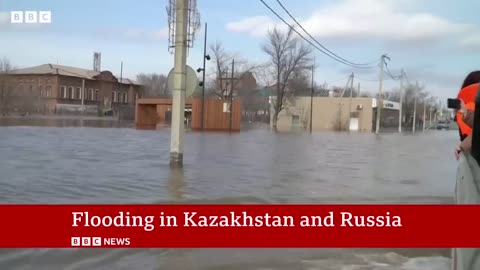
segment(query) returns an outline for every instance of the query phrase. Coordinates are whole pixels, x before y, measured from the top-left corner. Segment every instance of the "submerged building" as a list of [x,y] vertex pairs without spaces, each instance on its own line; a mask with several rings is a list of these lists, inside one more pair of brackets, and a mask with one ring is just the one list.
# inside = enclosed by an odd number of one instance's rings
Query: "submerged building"
[[134,118],[136,98],[142,94],[142,86],[131,80],[115,76],[109,71],[97,71],[68,66],[49,64],[13,70],[2,75],[2,97],[9,100],[5,103],[9,112],[46,113],[77,113],[81,111],[88,114],[122,114],[127,118]]
[[[295,97],[288,101],[283,110],[279,113],[277,123],[277,129],[280,131],[289,131],[307,129],[312,125],[312,130],[345,130],[367,132],[371,132],[375,131],[376,123],[377,99],[368,97],[341,98],[337,97]],[[400,103],[384,100],[381,112],[381,128],[398,127]],[[273,119],[274,113],[273,106],[274,96],[270,96],[270,124],[273,128]]]

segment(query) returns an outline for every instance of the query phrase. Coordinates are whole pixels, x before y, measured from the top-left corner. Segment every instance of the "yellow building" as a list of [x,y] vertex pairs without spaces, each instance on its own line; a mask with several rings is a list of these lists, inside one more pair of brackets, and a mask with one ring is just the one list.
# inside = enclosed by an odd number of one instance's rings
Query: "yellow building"
[[[291,131],[296,130],[309,129],[311,120],[312,130],[346,130],[366,132],[371,132],[375,130],[377,100],[375,98],[363,97],[348,98],[328,97],[296,97],[288,102],[278,116],[277,127],[278,131]],[[381,112],[381,127],[398,127],[399,111],[400,103],[384,100],[383,109]],[[276,97],[270,97],[270,104],[271,114],[270,124],[273,128],[273,101]]]

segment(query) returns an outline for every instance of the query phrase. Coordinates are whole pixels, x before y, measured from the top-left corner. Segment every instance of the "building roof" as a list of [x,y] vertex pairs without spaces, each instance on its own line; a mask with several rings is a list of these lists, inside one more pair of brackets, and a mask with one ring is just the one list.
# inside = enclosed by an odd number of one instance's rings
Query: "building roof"
[[[78,77],[93,80],[95,80],[95,76],[96,76],[102,73],[97,71],[68,66],[51,64],[43,64],[43,65],[13,70],[8,73],[11,74],[21,75],[40,74],[53,74],[57,75]],[[139,84],[134,81],[127,78],[122,78],[119,82],[126,84]]]
[[271,88],[267,87],[261,87],[263,88],[258,88],[253,91],[257,91],[259,92],[261,96],[266,97],[271,96],[273,91],[272,90]]

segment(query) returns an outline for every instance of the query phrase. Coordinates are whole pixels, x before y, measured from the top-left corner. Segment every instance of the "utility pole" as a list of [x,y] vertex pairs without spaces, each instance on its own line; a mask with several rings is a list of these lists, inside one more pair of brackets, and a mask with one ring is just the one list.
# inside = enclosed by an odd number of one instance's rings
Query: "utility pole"
[[349,124],[350,126],[351,119],[351,115],[352,107],[351,109],[352,104],[353,92],[354,91],[353,86],[354,77],[354,73],[352,71],[351,78],[350,91],[349,108],[348,112],[349,116]]
[[358,84],[358,91],[357,89],[358,93],[357,91],[357,97],[360,97],[360,81]]
[[312,66],[311,90],[310,111],[310,124],[309,129],[310,127],[310,133],[312,133],[313,117],[313,106],[314,88],[314,77],[315,63],[315,59],[314,62]]
[[377,106],[376,125],[376,134],[379,134],[380,129],[380,125],[381,111],[383,107],[383,83],[384,69],[385,59],[389,59],[386,54],[385,54],[381,56],[381,58],[379,66],[380,70],[379,81],[379,93],[377,101]]
[[[122,85],[123,77],[123,61],[121,61],[120,79],[120,80],[118,84],[118,88],[116,93],[117,97],[117,101],[120,105],[123,101]],[[120,108],[118,108],[117,111],[118,119],[120,119]],[[110,107],[112,107],[112,111],[115,112],[115,110],[113,110],[113,106]],[[113,100],[112,101],[113,103]]]
[[229,128],[229,132],[232,132],[232,123],[233,117],[232,119],[233,113],[233,100],[234,82],[234,64],[235,62],[233,58],[232,60],[232,64],[231,79],[231,83],[230,100],[230,111]]
[[340,95],[339,100],[338,117],[338,129],[341,130],[343,129],[342,116],[343,110],[343,106],[342,101],[343,103],[343,97],[347,88],[351,85],[350,81],[352,78],[351,74],[348,78],[347,82],[344,89]]
[[83,77],[82,82],[82,87],[81,98],[81,102],[82,114],[85,110],[84,100],[85,98],[85,80]]
[[120,83],[122,83],[123,69],[123,61],[121,61],[121,66],[120,79]]
[[424,97],[423,102],[423,106],[424,104],[423,111],[423,116],[422,125],[423,123],[422,128],[422,132],[425,132],[425,128],[426,112],[426,100]]
[[399,133],[402,133],[403,108],[403,94],[404,96],[403,89],[403,85],[404,71],[402,68],[400,76],[400,100],[399,117],[399,128],[398,126]]
[[431,105],[427,107],[429,108],[428,109],[430,113],[430,115],[428,117],[428,125],[429,129],[432,129],[432,105]]
[[416,128],[416,117],[417,101],[418,84],[418,81],[416,81],[416,83],[414,95],[414,107],[413,122],[412,133],[415,134]]
[[205,23],[204,46],[203,65],[202,92],[202,109],[201,122],[201,126],[202,132],[204,129],[204,114],[205,104],[204,106],[205,98],[205,87],[206,81],[205,83],[206,71],[206,64],[207,56],[206,52],[207,48],[207,23]]
[[175,10],[176,14],[175,21],[175,37],[174,70],[174,79],[172,95],[173,96],[172,107],[171,141],[170,148],[170,165],[173,167],[182,167],[183,165],[184,122],[185,114],[186,70],[187,31],[188,21],[188,0],[176,0]]

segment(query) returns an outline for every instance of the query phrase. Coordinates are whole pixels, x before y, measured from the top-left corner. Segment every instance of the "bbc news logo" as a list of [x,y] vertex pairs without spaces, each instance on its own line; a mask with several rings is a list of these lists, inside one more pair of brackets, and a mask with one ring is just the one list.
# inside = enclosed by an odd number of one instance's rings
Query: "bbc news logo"
[[15,24],[26,23],[34,24],[36,23],[47,24],[51,23],[51,11],[11,11],[11,23],[17,23]]
[[107,247],[105,246],[116,247],[129,246],[130,244],[130,238],[112,238],[92,237],[71,237],[71,246],[74,247]]

